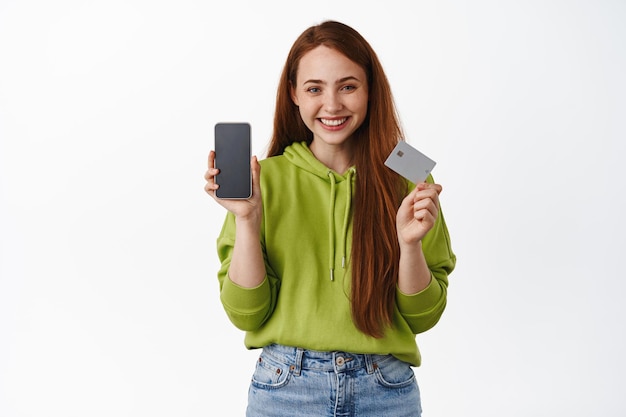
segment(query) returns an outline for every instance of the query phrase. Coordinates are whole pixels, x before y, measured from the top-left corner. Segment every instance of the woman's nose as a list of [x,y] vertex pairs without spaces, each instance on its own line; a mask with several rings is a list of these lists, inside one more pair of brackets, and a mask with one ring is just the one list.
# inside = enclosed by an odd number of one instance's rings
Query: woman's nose
[[336,113],[342,109],[342,104],[340,98],[337,93],[333,92],[328,92],[325,96],[324,107],[327,112],[332,113]]

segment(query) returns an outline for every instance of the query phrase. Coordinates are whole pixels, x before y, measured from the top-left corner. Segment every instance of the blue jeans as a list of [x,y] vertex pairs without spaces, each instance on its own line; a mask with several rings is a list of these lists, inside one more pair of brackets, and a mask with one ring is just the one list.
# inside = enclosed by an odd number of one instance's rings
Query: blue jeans
[[247,413],[247,417],[313,417],[336,416],[365,417],[419,417],[421,413],[420,393],[413,370],[410,365],[390,355],[372,355],[341,352],[320,352],[278,345],[271,345],[264,348],[258,360],[249,390]]

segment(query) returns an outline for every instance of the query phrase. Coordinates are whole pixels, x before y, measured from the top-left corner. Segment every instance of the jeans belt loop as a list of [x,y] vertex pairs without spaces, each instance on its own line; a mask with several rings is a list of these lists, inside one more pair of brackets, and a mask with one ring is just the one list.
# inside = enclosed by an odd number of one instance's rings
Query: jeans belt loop
[[304,354],[304,350],[301,348],[296,348],[295,362],[294,363],[291,367],[294,375],[299,376],[300,376],[302,367],[302,363]]
[[364,356],[366,367],[368,374],[373,374],[375,370],[377,367],[375,363],[372,358],[372,355],[369,354],[365,354]]

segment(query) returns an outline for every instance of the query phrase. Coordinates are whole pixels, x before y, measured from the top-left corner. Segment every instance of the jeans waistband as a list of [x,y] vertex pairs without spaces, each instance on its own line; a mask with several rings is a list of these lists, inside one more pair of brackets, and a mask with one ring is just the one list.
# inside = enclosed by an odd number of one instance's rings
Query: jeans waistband
[[362,368],[366,368],[368,373],[373,373],[377,367],[377,363],[390,359],[392,355],[366,354],[358,354],[340,351],[318,351],[299,348],[276,344],[263,347],[263,353],[272,357],[276,360],[288,364],[295,374],[300,374],[300,370],[309,370],[343,372]]

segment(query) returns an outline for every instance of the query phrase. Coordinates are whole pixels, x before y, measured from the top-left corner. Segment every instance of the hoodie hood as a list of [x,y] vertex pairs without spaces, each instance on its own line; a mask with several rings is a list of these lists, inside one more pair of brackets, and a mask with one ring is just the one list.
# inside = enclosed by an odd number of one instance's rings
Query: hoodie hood
[[[288,161],[302,169],[322,179],[328,180],[328,172],[332,171],[316,158],[308,146],[306,142],[294,142],[294,143],[286,147],[284,151],[284,155]],[[342,176],[338,175],[337,182],[341,181]]]
[[[346,253],[348,228],[350,220],[350,215],[352,204],[352,195],[356,171],[354,166],[350,167],[344,175],[338,173],[327,167],[315,157],[305,142],[296,142],[285,148],[284,155],[289,162],[317,177],[328,184],[328,190],[329,194],[328,203],[328,218],[329,262],[329,268],[330,280],[334,280],[334,272],[338,250],[341,257],[341,267],[345,269],[346,265]],[[346,201],[344,213],[341,219],[335,219],[335,203],[338,198],[344,198]],[[337,195],[338,184],[346,181],[345,195]],[[341,233],[338,237],[334,235],[335,225],[337,221],[341,221]]]

